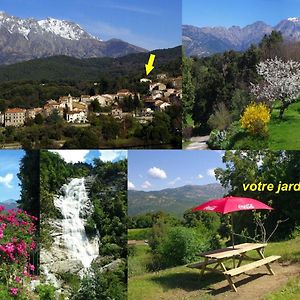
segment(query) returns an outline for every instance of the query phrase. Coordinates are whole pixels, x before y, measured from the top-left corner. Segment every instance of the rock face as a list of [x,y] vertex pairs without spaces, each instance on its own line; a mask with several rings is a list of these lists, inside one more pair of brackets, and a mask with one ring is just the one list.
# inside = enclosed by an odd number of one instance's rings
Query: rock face
[[230,50],[243,51],[249,48],[253,44],[258,44],[266,34],[270,34],[273,30],[280,31],[285,39],[291,41],[300,41],[300,18],[289,18],[282,21],[274,27],[268,25],[263,22],[259,21],[245,27],[233,26],[229,28],[221,27],[203,27],[201,28],[189,25],[183,25],[182,32],[183,30],[183,44],[186,49],[187,55],[192,56],[205,56]]
[[112,57],[117,57],[126,55],[132,53],[145,52],[146,50],[123,41],[114,39],[107,41],[103,41],[91,35],[78,25],[73,22],[48,18],[46,20],[24,19],[8,15],[4,12],[0,12],[0,64],[10,64],[26,60],[57,55],[64,55],[79,58],[101,57],[105,56]]
[[51,220],[47,220],[52,229],[52,234],[53,242],[50,250],[41,249],[41,268],[47,280],[60,289],[62,283],[59,278],[61,274],[69,273],[81,275],[88,269],[92,262],[99,255],[99,239],[97,236],[91,240],[86,236],[84,225],[86,219],[93,211],[93,206],[87,195],[84,178],[71,179],[69,183],[64,185],[60,191],[60,195],[55,197],[54,204],[62,215],[62,219]]

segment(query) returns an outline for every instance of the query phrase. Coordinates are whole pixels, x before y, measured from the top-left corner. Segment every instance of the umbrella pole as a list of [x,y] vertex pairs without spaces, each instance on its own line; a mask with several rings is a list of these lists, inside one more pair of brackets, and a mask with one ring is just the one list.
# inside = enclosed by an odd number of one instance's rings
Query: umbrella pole
[[[234,248],[234,232],[233,230],[234,228],[233,223],[234,225],[233,218],[233,212],[231,215],[231,230],[232,242],[233,250]],[[235,268],[235,256],[233,256],[233,268]]]

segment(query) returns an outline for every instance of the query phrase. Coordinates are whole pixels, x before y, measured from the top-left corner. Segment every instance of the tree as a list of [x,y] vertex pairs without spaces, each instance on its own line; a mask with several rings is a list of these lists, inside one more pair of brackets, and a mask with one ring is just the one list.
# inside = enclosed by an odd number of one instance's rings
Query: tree
[[39,125],[43,124],[44,120],[43,116],[39,113],[39,114],[36,115],[34,122]]
[[192,63],[192,59],[183,56],[183,96],[182,100],[183,114],[183,120],[184,124],[186,124],[188,115],[192,113],[192,109],[194,104],[195,98],[195,88],[192,81],[191,69]]
[[260,62],[257,66],[257,73],[263,77],[264,81],[258,84],[251,84],[251,90],[252,94],[256,96],[258,100],[267,101],[272,103],[278,99],[281,103],[279,118],[282,119],[284,112],[288,107],[288,106],[299,98],[300,94],[300,63],[292,60],[285,62],[282,60],[275,57],[275,59],[267,59],[266,61]]

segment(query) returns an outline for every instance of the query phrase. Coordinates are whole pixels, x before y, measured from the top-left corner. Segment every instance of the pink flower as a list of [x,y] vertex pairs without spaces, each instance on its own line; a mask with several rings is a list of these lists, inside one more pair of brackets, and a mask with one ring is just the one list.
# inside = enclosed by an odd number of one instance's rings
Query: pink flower
[[7,252],[9,253],[13,252],[15,248],[13,244],[12,243],[8,243],[5,247]]
[[31,271],[34,271],[35,270],[35,266],[31,264],[29,264],[29,267]]
[[10,288],[10,293],[15,296],[16,295],[18,294],[18,288]]
[[19,283],[21,282],[21,278],[18,276],[16,276],[15,280],[18,284]]

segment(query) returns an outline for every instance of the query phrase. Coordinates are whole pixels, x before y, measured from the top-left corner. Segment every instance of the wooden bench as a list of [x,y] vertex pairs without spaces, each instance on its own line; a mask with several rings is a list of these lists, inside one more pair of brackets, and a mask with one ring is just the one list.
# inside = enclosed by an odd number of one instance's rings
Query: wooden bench
[[229,270],[228,270],[223,273],[227,279],[229,283],[229,284],[233,291],[237,292],[237,290],[235,285],[233,282],[231,277],[239,275],[248,271],[264,265],[266,266],[271,275],[274,275],[274,273],[269,264],[269,263],[274,262],[274,261],[279,259],[281,256],[277,256],[273,255],[275,256],[270,256],[248,264]]
[[[224,273],[225,275],[234,276],[244,273],[252,269],[265,265],[267,265],[272,262],[279,259],[282,256],[270,256],[265,258],[264,258],[245,265],[241,266],[237,268],[232,269],[225,272]],[[274,275],[274,273],[271,274]]]
[[215,260],[210,260],[206,261],[200,262],[194,264],[188,265],[187,266],[187,267],[192,268],[202,269],[202,267],[208,265],[212,264],[216,264],[218,262]]

